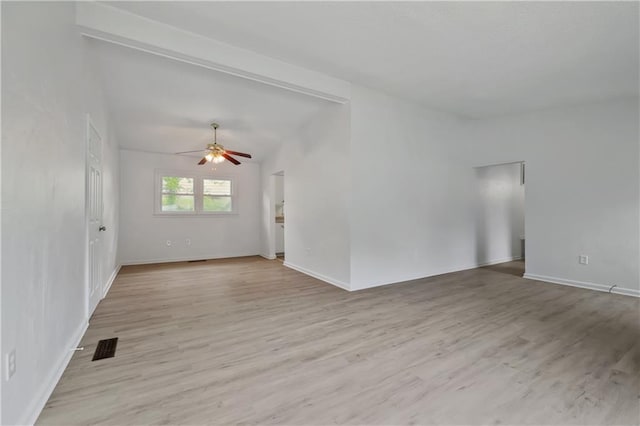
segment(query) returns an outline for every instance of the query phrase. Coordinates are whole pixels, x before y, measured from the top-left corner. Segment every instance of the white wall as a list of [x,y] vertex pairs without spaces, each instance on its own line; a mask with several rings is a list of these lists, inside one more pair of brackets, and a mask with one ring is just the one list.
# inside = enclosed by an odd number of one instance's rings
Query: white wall
[[[351,289],[359,289],[474,267],[482,256],[476,245],[474,203],[475,167],[517,161],[527,161],[526,201],[525,199],[527,276],[604,290],[616,283],[615,292],[638,295],[640,290],[639,267],[639,138],[638,99],[632,99],[554,109],[498,119],[470,121],[435,112],[372,90],[353,86],[351,107],[351,172],[353,180],[351,210]],[[589,255],[589,266],[578,265],[579,254]]]
[[521,184],[521,164],[517,163],[505,164],[475,168],[476,178],[476,204],[475,214],[476,260],[478,264],[492,264],[522,258],[522,246],[520,238],[524,236],[524,204],[525,186]]
[[321,112],[284,142],[281,148],[262,163],[263,192],[262,204],[264,212],[261,222],[263,239],[262,255],[269,258],[275,256],[274,231],[274,180],[270,178],[272,174],[281,171],[285,173],[284,191],[286,203],[286,230],[285,235],[286,265],[342,287],[348,288],[350,279],[349,208],[351,189],[349,138],[349,105],[327,105]]
[[[216,166],[215,172],[210,164],[197,166],[198,158],[191,157],[120,150],[121,184],[121,198],[119,251],[121,264],[132,264],[220,258],[240,256],[256,255],[260,253],[260,165],[244,161],[241,166],[234,166],[226,161]],[[237,214],[181,217],[154,215],[155,169],[180,171],[234,178]],[[173,243],[167,247],[167,239]],[[187,245],[186,239],[190,239],[191,244]]]
[[[528,276],[603,289],[615,284],[627,294],[640,295],[639,261],[640,257],[639,242],[639,180],[639,108],[638,98],[553,109],[533,113],[472,122],[467,125],[470,152],[467,160],[470,165],[492,164],[517,160],[526,160],[526,271]],[[580,265],[577,258],[581,254],[589,255],[589,265]]]
[[[3,209],[2,202],[2,191],[0,191],[0,303],[2,300],[2,243],[1,245],[2,237],[2,213]],[[3,351],[3,345],[1,337],[2,329],[2,319],[3,321],[1,302],[0,305],[0,364],[5,355],[5,351]],[[4,373],[0,373],[0,424],[2,424],[3,415],[2,412],[2,382],[5,380]],[[1,188],[2,176],[2,147],[3,143],[0,143],[0,186]],[[0,89],[2,84],[2,61],[1,48],[0,51]],[[0,127],[4,116],[2,112],[2,102],[0,99]],[[2,25],[2,11],[3,9],[0,4],[0,30]],[[0,137],[2,134],[4,129],[0,129]],[[0,33],[0,44],[2,40],[1,30]]]
[[351,213],[351,286],[356,289],[408,280],[471,267],[475,264],[473,211],[473,173],[471,168],[459,162],[456,157],[463,148],[465,141],[461,132],[461,121],[452,116],[428,110],[411,103],[365,88],[354,86],[352,90],[351,167],[353,181]]
[[[62,372],[87,324],[85,313],[86,293],[85,270],[85,113],[91,112],[105,141],[105,198],[115,207],[117,198],[117,159],[112,150],[116,146],[105,109],[87,63],[82,39],[75,29],[75,7],[73,3],[12,3],[2,2],[2,231],[2,361],[10,350],[16,349],[17,371],[9,381],[2,367],[2,424],[26,424],[34,421]],[[104,258],[106,275],[112,273],[115,255],[113,234],[107,242],[108,256]],[[105,225],[115,231],[118,225],[114,207],[106,210]]]

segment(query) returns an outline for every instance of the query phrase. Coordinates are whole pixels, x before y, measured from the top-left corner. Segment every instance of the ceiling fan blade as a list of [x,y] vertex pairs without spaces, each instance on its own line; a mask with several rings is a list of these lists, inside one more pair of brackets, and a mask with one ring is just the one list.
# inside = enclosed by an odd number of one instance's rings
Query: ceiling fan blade
[[240,162],[232,157],[226,153],[223,153],[222,156],[229,161],[235,165],[237,165],[241,164]]
[[201,150],[188,151],[178,152],[174,153],[174,155],[190,153],[200,152],[207,151],[206,149],[199,149]]
[[196,164],[200,165],[204,165],[203,164],[207,163],[207,159],[204,157]]
[[228,154],[229,154],[237,156],[240,156],[248,158],[252,158],[253,157],[249,154],[234,151],[226,150],[224,151]]

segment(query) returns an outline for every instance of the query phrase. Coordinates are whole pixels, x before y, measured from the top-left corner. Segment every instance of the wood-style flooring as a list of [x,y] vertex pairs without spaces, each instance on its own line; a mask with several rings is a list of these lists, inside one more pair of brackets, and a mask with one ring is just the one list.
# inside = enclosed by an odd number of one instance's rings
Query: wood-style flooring
[[[38,420],[38,424],[90,425],[205,424],[368,425],[451,424],[640,424],[640,303],[639,299],[522,279],[511,272],[518,264],[465,271],[350,293],[284,267],[281,262],[252,258],[123,267],[107,297],[99,304],[82,343],[86,350],[76,353]],[[99,339],[119,337],[115,358],[90,362]]]

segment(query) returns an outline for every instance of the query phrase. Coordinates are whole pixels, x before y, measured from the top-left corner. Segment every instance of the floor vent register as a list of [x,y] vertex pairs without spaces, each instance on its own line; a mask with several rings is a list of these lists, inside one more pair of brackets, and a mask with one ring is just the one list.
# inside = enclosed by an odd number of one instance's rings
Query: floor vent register
[[116,349],[118,338],[114,338],[106,339],[99,341],[94,354],[92,361],[95,361],[103,359],[110,358],[114,357]]

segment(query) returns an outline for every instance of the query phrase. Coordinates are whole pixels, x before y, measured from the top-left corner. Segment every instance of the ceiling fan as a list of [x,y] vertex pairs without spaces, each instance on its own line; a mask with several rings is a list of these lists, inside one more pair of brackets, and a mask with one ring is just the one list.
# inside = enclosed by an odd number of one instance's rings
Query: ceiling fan
[[214,133],[214,141],[212,144],[208,144],[206,149],[201,150],[178,152],[174,154],[182,154],[200,152],[206,152],[205,156],[198,162],[198,165],[202,165],[208,162],[221,163],[226,159],[235,165],[241,164],[242,163],[231,156],[239,156],[249,158],[253,157],[249,154],[243,153],[226,149],[221,145],[217,143],[217,129],[220,125],[214,122],[215,123],[210,123]]

